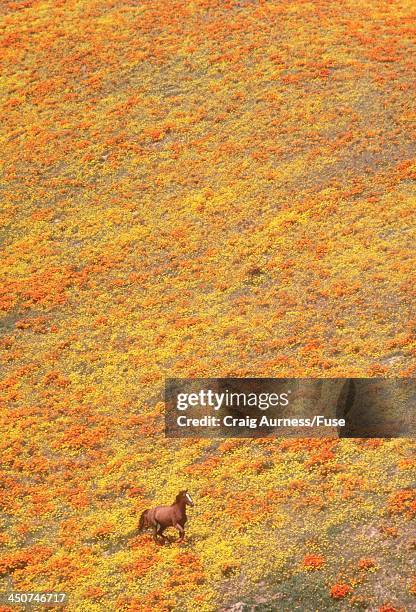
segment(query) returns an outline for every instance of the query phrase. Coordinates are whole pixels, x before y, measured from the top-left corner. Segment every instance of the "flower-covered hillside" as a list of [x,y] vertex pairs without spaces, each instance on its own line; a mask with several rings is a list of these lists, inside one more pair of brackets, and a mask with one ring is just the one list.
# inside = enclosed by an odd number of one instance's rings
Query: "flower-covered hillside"
[[[1,118],[0,307],[1,311],[0,456],[0,589],[68,590],[71,610],[216,610],[242,601],[268,609],[409,609],[414,605],[414,444],[410,441],[174,441],[164,439],[162,393],[165,376],[414,376],[416,367],[415,264],[415,4],[409,1],[310,0],[4,0],[0,5]],[[139,512],[155,503],[169,503],[183,486],[195,496],[186,545],[155,546],[149,534],[136,534]]]

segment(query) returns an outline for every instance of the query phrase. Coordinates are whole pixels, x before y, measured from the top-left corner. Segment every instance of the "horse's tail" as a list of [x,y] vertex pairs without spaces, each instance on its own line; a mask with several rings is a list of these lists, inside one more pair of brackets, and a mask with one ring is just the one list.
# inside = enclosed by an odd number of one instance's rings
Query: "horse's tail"
[[148,510],[144,510],[141,515],[139,521],[138,530],[139,532],[143,530],[147,525],[147,519],[146,521],[147,515],[146,517]]

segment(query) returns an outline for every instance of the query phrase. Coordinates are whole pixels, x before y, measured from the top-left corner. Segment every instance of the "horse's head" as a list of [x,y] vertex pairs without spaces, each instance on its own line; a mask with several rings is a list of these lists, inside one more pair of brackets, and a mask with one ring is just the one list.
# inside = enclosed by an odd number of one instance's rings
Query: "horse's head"
[[187,490],[181,490],[176,497],[176,502],[184,501],[186,505],[188,505],[193,508],[194,504],[194,503],[191,497]]

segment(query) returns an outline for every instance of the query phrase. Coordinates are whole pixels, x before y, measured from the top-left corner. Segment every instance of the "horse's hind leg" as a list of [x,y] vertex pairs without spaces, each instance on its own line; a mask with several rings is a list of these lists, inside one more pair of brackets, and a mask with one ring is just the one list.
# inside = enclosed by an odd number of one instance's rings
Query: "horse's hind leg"
[[164,544],[167,539],[163,534],[164,529],[165,529],[161,524],[157,522],[155,526],[154,534],[154,538],[155,542],[158,542],[157,536],[159,535],[162,539],[162,544]]

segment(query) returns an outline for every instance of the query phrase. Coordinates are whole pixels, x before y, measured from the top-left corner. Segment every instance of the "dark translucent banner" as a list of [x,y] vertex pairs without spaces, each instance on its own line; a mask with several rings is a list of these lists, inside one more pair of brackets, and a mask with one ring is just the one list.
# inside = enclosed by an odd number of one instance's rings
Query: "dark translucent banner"
[[365,438],[414,437],[416,429],[415,409],[416,401],[416,384],[413,378],[390,379],[374,378],[334,378],[330,379],[290,378],[203,378],[197,379],[167,379],[165,389],[165,433],[167,437],[251,437],[352,437]]

